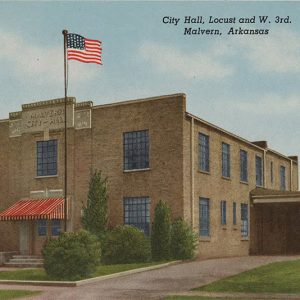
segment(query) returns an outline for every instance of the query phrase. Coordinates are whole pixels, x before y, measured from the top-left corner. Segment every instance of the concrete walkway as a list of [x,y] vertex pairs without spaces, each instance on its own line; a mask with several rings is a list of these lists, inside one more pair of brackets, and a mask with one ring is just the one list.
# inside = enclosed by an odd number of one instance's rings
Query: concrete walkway
[[60,299],[65,300],[69,299],[76,300],[86,299],[90,300],[103,299],[133,299],[162,299],[167,295],[190,291],[193,288],[212,282],[221,278],[236,274],[265,264],[273,262],[300,259],[300,256],[270,256],[266,257],[260,256],[242,257],[204,260],[184,263],[173,265],[160,269],[148,271],[93,283],[83,286],[73,288],[59,287],[14,286],[8,285],[0,285],[0,289],[15,289],[42,290],[43,294],[39,296],[23,298],[24,299],[34,299],[55,300]]

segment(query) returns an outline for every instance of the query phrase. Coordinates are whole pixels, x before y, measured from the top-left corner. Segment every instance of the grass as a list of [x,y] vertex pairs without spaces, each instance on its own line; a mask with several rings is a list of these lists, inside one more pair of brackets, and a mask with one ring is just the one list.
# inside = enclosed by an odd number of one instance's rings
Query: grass
[[[24,269],[12,271],[6,271],[0,272],[0,280],[24,280],[43,281],[47,281],[60,280],[48,276],[43,268],[37,268],[35,269]],[[98,266],[95,272],[91,274],[88,278],[96,277],[101,276],[112,274],[129,270],[158,265],[164,262],[151,262],[149,263],[140,263],[126,264],[106,265],[102,265]]]
[[259,267],[252,270],[235,275],[193,290],[212,292],[233,292],[256,293],[300,293],[300,260],[291,261],[274,263]]
[[41,293],[40,291],[36,291],[18,290],[0,290],[0,298],[1,300],[11,299],[22,297],[29,296],[37,295]]
[[166,298],[163,299],[166,300],[250,300],[252,299],[240,298],[217,298],[211,297],[193,296],[170,296]]

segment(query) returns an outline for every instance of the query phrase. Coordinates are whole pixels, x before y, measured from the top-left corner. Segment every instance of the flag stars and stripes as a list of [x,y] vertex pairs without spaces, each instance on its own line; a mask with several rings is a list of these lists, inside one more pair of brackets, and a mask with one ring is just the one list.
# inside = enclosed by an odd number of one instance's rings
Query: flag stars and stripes
[[67,34],[67,50],[68,60],[76,60],[85,63],[93,63],[102,64],[101,55],[102,52],[101,43],[99,40],[95,40],[84,38],[84,37],[77,34],[76,34],[71,33]]

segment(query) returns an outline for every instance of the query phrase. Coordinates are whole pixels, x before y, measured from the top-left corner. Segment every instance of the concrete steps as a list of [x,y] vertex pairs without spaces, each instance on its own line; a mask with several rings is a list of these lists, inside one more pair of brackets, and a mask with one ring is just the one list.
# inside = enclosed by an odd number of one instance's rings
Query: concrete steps
[[4,266],[9,267],[31,268],[38,268],[43,267],[43,260],[41,256],[13,255],[13,256],[9,261],[4,264]]

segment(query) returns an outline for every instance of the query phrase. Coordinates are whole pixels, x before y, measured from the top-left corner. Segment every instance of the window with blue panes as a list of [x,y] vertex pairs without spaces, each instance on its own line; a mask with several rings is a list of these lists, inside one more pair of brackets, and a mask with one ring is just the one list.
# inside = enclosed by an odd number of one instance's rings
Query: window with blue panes
[[150,235],[150,198],[148,197],[125,197],[123,201],[124,213],[124,224],[127,225],[131,225],[136,227],[143,231],[146,235]]
[[242,237],[247,237],[248,235],[248,204],[241,203],[241,233]]
[[273,164],[273,163],[271,160],[270,165],[270,180],[273,185],[274,179]]
[[240,150],[240,180],[244,182],[247,182],[248,180],[248,161],[247,152],[243,150]]
[[226,177],[230,177],[230,145],[225,143],[222,143],[222,176]]
[[263,186],[263,173],[262,158],[260,156],[256,155],[255,157],[256,169],[256,186]]
[[209,236],[210,234],[210,212],[209,199],[207,198],[200,198],[199,203],[199,235],[202,236]]
[[286,191],[286,176],[285,174],[286,170],[284,166],[280,166],[280,189],[284,191],[285,189]]
[[123,134],[123,141],[124,163],[124,170],[142,169],[149,168],[149,130],[143,130],[141,131],[127,132]]
[[221,215],[221,225],[226,225],[226,201],[222,200],[220,203]]
[[57,140],[49,140],[47,141],[38,141],[37,144],[37,176],[44,176],[57,175]]
[[46,236],[47,234],[47,220],[44,220],[40,219],[42,220],[37,220],[37,230],[38,236]]
[[53,219],[52,221],[51,219],[51,232],[52,236],[58,236],[60,234],[61,230],[61,221],[57,219]]
[[199,168],[202,172],[203,171],[209,172],[209,136],[205,135],[206,134],[199,133]]
[[233,202],[233,225],[236,225],[237,223],[236,208],[236,202]]

